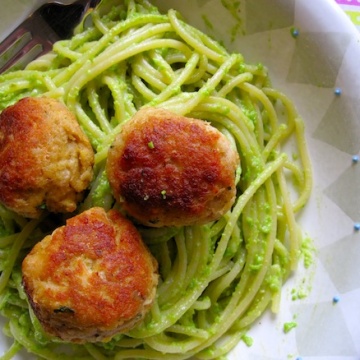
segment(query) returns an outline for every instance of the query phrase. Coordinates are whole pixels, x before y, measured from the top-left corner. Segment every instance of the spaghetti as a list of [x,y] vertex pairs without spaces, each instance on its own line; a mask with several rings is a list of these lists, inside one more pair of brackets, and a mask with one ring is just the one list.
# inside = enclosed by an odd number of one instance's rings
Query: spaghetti
[[[237,178],[237,198],[232,210],[216,222],[204,225],[180,228],[140,228],[141,234],[160,265],[160,282],[155,303],[143,322],[128,333],[115,336],[110,342],[82,345],[70,344],[64,353],[62,343],[45,335],[29,308],[21,284],[21,261],[35,243],[44,237],[52,226],[49,218],[28,221],[1,207],[0,270],[0,307],[2,315],[7,318],[5,333],[14,339],[14,344],[1,359],[10,359],[21,347],[43,359],[186,359],[192,357],[200,359],[218,359],[227,353],[244,337],[251,326],[269,306],[276,312],[279,306],[282,285],[291,272],[296,269],[303,236],[294,216],[307,202],[311,189],[312,178],[310,162],[304,137],[304,125],[293,104],[285,95],[272,88],[266,67],[246,64],[241,54],[229,54],[221,45],[187,23],[173,9],[164,15],[145,0],[110,1],[106,2],[110,11],[103,15],[100,9],[91,12],[92,26],[80,25],[72,39],[56,42],[52,52],[30,63],[25,70],[6,73],[0,76],[0,110],[24,97],[42,95],[59,99],[73,112],[90,140],[95,151],[95,175],[88,196],[79,207],[79,212],[96,205],[109,209],[115,204],[104,170],[108,149],[124,123],[140,108],[147,105],[164,108],[179,114],[208,121],[226,135],[240,155],[242,169]],[[281,149],[289,144],[298,157],[292,159]]]

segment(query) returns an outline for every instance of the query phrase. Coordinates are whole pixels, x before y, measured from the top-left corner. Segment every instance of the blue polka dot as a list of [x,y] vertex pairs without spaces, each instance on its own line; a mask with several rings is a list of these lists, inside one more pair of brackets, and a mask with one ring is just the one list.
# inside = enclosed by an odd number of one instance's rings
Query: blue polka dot
[[354,155],[352,158],[352,161],[354,164],[359,162],[359,156],[358,155]]
[[340,300],[341,299],[337,296],[334,296],[333,299],[333,303],[338,303]]
[[360,223],[355,223],[354,225],[354,229],[355,231],[359,231],[360,229]]
[[341,88],[335,88],[334,93],[336,96],[340,96],[342,93],[342,92]]
[[292,28],[291,33],[292,37],[296,38],[297,37],[299,36],[299,30],[296,28]]

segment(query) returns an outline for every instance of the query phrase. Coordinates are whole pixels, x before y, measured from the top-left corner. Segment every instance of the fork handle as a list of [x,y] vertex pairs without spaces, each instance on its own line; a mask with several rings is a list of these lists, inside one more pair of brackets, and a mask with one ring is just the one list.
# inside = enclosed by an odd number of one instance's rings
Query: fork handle
[[[39,10],[41,15],[52,28],[56,32],[60,38],[65,39],[70,37],[72,33],[74,27],[88,10],[98,4],[101,0],[77,0],[69,4],[64,7],[59,3],[49,3],[42,6]],[[63,20],[59,21],[55,21],[56,17],[55,14],[59,15],[59,12],[63,12],[63,16],[59,17]]]
[[102,0],[90,0],[90,7],[93,8],[97,6]]
[[99,4],[101,0],[77,0],[71,3],[72,5],[75,4],[83,5],[87,11],[88,8],[93,8]]

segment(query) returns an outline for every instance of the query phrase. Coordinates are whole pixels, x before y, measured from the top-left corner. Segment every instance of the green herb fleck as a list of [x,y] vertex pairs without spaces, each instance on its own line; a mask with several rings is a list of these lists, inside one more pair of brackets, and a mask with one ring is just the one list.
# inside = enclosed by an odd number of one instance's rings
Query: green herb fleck
[[313,257],[316,250],[315,245],[314,247],[313,241],[310,237],[306,236],[302,239],[301,246],[301,255],[302,253],[305,268],[309,268],[313,263]]
[[253,338],[251,338],[251,337],[247,335],[243,335],[242,338],[242,339],[244,342],[248,347],[252,346],[254,341],[253,342]]
[[166,190],[162,190],[161,193],[163,199],[166,199]]
[[148,143],[148,147],[151,149],[154,149],[155,147],[154,143],[151,141]]
[[306,298],[308,296],[308,292],[303,288],[299,288],[301,289],[293,289],[291,293],[292,295],[292,301],[299,300]]
[[66,306],[62,306],[57,309],[54,309],[54,313],[70,313],[72,314],[76,312],[72,309]]
[[283,329],[284,333],[288,333],[290,331],[294,328],[297,327],[297,323],[295,322],[286,322],[288,323],[284,323]]
[[264,257],[261,255],[258,254],[254,256],[254,260],[252,264],[250,265],[250,269],[254,271],[256,271],[260,270],[263,266],[264,261]]

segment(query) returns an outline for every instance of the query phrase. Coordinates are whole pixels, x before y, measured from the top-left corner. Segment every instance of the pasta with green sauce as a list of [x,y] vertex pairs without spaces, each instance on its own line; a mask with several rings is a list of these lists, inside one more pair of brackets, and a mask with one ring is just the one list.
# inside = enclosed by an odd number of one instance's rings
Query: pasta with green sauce
[[[14,339],[13,344],[0,359],[9,359],[23,348],[43,359],[187,359],[192,357],[200,359],[218,359],[225,355],[244,337],[251,326],[269,306],[274,312],[278,310],[282,284],[297,267],[303,235],[294,215],[304,207],[309,197],[312,181],[311,168],[304,135],[304,125],[293,104],[286,96],[272,87],[265,66],[247,64],[240,53],[230,54],[217,42],[185,22],[174,9],[163,15],[146,0],[109,1],[99,10],[93,11],[71,39],[57,42],[50,53],[30,63],[25,70],[17,70],[0,75],[0,110],[27,96],[47,96],[61,100],[75,115],[90,140],[95,152],[95,176],[86,199],[79,205],[78,213],[97,205],[109,210],[115,203],[104,171],[108,149],[124,123],[145,105],[164,108],[181,115],[205,120],[221,131],[238,151],[241,159],[241,171],[237,175],[237,197],[233,208],[217,221],[204,225],[179,228],[139,228],[144,240],[159,263],[160,281],[155,302],[143,321],[128,333],[118,335],[108,342],[82,345],[67,344],[65,351],[63,343],[44,334],[28,305],[21,283],[21,261],[34,245],[53,229],[50,219],[31,220],[25,219],[0,206],[0,271],[0,308],[2,316],[6,318],[5,334]],[[290,158],[282,148],[290,142],[297,155]]]

